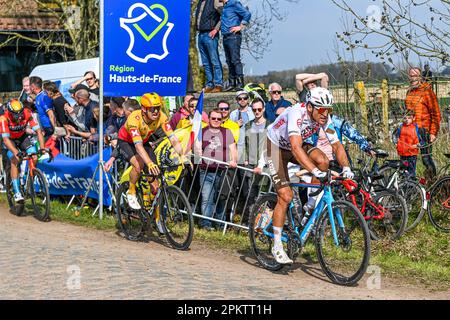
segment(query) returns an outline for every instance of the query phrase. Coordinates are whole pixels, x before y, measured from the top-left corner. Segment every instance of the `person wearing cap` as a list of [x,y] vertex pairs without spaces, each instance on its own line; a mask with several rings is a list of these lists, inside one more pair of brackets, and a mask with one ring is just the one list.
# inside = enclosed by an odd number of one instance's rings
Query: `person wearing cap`
[[238,164],[244,164],[245,132],[245,126],[248,122],[253,121],[255,117],[250,107],[249,94],[245,91],[241,90],[236,93],[236,101],[238,105],[238,109],[234,110],[230,113],[230,119],[239,125],[239,138],[237,142],[238,156]]
[[285,100],[282,95],[282,88],[279,84],[274,82],[269,85],[268,90],[269,88],[270,99],[265,105],[265,112],[264,116],[270,124],[275,120],[277,116],[281,114],[284,110],[292,105],[289,101]]

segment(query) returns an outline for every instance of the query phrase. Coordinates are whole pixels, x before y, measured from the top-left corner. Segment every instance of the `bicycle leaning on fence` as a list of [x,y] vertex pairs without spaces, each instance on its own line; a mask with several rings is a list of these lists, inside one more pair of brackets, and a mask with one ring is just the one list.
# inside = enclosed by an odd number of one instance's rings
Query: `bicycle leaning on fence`
[[424,179],[418,179],[411,177],[407,170],[409,165],[406,161],[398,160],[386,160],[380,168],[378,173],[383,177],[380,181],[386,188],[395,190],[397,192],[405,199],[407,207],[408,215],[407,224],[405,228],[405,232],[409,231],[415,228],[420,222],[428,208],[428,199]]
[[42,156],[44,152],[49,155],[48,163],[52,160],[52,153],[48,150],[41,150],[35,153],[28,154],[25,152],[20,152],[18,155],[20,161],[18,162],[26,161],[25,171],[21,174],[20,183],[21,192],[24,196],[24,200],[20,202],[15,202],[12,181],[10,173],[10,164],[5,168],[6,174],[6,193],[9,206],[11,213],[20,216],[25,213],[26,203],[27,199],[31,199],[32,209],[34,217],[41,221],[50,221],[50,198],[48,184],[45,176],[40,169],[35,166],[33,158]]
[[[122,176],[119,187],[116,193],[116,206],[115,210],[119,228],[128,240],[136,241],[143,240],[146,235],[146,231],[150,230],[153,223],[154,227],[158,222],[162,229],[160,233],[164,234],[168,242],[173,248],[181,250],[187,250],[192,242],[194,228],[194,224],[191,206],[184,192],[177,186],[168,184],[164,172],[178,169],[180,165],[173,166],[160,166],[160,175],[156,176],[150,174],[142,173],[136,186],[136,193],[141,209],[135,210],[130,207],[127,200],[126,193],[129,187],[126,171]],[[156,178],[159,182],[159,187],[155,196],[151,195],[150,185]]]
[[[428,214],[431,222],[434,227],[439,230],[445,232],[450,232],[450,173],[447,173],[447,175],[441,177],[430,187],[429,191],[430,201],[429,199]],[[450,158],[450,154],[443,154],[448,158]]]
[[[287,254],[293,260],[297,257],[301,250],[306,244],[311,235],[314,239],[317,256],[323,271],[333,283],[347,286],[356,284],[366,272],[370,258],[370,237],[367,225],[361,213],[353,204],[344,200],[334,201],[331,191],[331,186],[342,182],[344,179],[340,177],[331,178],[331,172],[329,171],[326,179],[321,184],[291,183],[291,187],[308,187],[319,188],[311,196],[319,195],[315,208],[310,216],[306,213],[299,216],[295,210],[295,203],[291,201],[287,214],[287,223],[284,227],[282,235],[282,241],[287,244]],[[250,217],[249,234],[252,250],[258,261],[264,268],[274,271],[281,269],[283,265],[279,264],[272,255],[271,250],[273,238],[272,216],[277,200],[277,194],[268,193],[259,197],[255,204]],[[296,175],[301,176],[307,174],[304,169]]]

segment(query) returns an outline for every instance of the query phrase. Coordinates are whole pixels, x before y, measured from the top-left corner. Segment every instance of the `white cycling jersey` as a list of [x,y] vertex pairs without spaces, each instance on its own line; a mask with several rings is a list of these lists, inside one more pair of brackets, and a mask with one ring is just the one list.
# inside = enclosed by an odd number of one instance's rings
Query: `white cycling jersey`
[[291,136],[297,135],[302,137],[303,143],[308,143],[314,146],[317,144],[319,130],[323,129],[331,145],[339,141],[339,139],[330,116],[328,116],[328,122],[322,127],[309,116],[305,103],[298,103],[288,108],[276,118],[276,119],[267,129],[267,135],[271,142],[280,148],[287,150],[291,150],[291,144],[289,138]]

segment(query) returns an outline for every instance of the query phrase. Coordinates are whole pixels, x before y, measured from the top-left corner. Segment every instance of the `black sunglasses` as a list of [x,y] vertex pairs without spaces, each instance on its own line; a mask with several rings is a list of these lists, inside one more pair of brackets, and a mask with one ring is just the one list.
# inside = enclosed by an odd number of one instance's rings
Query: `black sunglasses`
[[283,92],[281,91],[271,91],[272,94],[280,94]]
[[247,96],[243,97],[238,97],[237,100],[240,101],[244,100],[248,100],[250,98]]
[[214,117],[209,118],[213,121],[221,121],[222,119],[223,118]]

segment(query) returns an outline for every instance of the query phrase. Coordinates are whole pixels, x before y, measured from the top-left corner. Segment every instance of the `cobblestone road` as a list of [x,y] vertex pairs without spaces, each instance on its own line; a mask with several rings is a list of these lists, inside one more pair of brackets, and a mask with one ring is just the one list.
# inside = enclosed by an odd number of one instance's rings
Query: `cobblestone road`
[[136,243],[124,240],[113,232],[104,232],[56,222],[41,223],[30,217],[19,218],[9,214],[5,208],[0,207],[0,299],[205,299],[374,299],[450,299],[449,291],[430,291],[420,286],[407,285],[381,277],[381,289],[369,290],[364,278],[356,288],[345,288],[333,285],[328,282],[317,265],[306,265],[304,260],[294,268],[292,272],[274,274],[255,266],[253,259],[245,257],[238,253],[225,253],[194,243],[191,251],[185,252],[176,251],[154,242],[146,243]]

